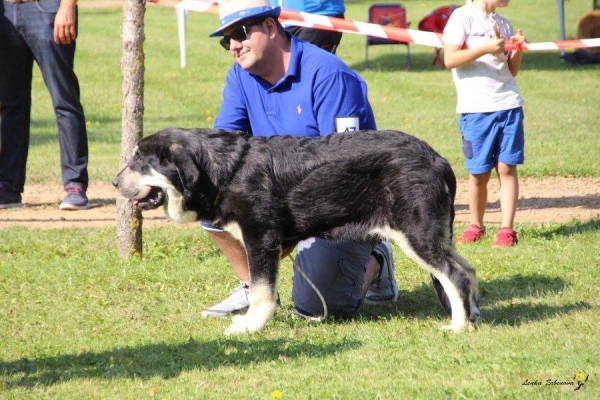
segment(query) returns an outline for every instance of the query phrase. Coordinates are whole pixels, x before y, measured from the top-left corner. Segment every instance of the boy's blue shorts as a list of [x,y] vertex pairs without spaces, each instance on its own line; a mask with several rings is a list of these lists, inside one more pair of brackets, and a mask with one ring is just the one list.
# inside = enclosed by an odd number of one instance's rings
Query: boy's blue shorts
[[522,106],[514,109],[485,113],[470,113],[462,114],[459,120],[459,127],[462,134],[462,147],[466,160],[467,171],[471,174],[480,174],[488,172],[495,168],[496,164],[500,162],[509,165],[524,164],[524,114]]

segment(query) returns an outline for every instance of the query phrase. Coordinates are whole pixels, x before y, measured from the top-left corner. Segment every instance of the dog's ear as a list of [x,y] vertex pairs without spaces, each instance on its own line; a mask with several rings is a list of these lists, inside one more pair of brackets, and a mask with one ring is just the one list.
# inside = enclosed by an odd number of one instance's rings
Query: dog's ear
[[183,193],[186,198],[190,198],[200,178],[200,171],[197,165],[192,152],[179,143],[174,143],[169,147],[170,159],[177,171],[182,185]]

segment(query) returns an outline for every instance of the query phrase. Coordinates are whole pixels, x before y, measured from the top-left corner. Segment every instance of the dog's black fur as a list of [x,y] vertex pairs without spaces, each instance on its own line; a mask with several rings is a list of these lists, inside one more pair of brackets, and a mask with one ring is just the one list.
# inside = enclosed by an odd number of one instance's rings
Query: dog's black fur
[[242,242],[247,252],[251,277],[250,294],[251,304],[247,314],[236,316],[227,333],[260,331],[275,312],[277,277],[281,250],[313,235],[335,240],[359,240],[370,238],[393,240],[414,260],[431,274],[440,301],[452,318],[451,325],[443,328],[458,331],[472,327],[479,317],[477,302],[477,280],[475,271],[455,250],[452,235],[456,181],[450,164],[423,141],[398,131],[364,131],[311,138],[294,136],[252,137],[242,133],[197,129],[168,128],[141,140],[126,167],[118,174],[113,183],[124,197],[131,199],[142,209],[158,207],[164,203],[167,216],[176,222],[207,220],[223,227]]

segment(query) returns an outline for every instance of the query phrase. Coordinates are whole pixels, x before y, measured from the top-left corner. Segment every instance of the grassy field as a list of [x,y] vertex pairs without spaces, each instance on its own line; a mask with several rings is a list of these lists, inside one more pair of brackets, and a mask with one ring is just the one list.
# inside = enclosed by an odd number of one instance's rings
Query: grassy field
[[[401,292],[398,305],[384,307],[364,306],[356,320],[332,321],[319,325],[288,317],[292,311],[289,261],[284,261],[280,281],[281,307],[262,335],[224,337],[229,320],[199,318],[199,311],[215,302],[235,284],[225,260],[196,226],[159,228],[145,233],[145,259],[120,264],[114,251],[114,229],[27,230],[21,229],[0,230],[0,327],[0,398],[21,399],[117,399],[152,398],[166,399],[231,398],[269,399],[272,392],[281,391],[283,399],[496,398],[596,398],[600,395],[598,347],[599,254],[596,250],[600,221],[562,225],[520,227],[521,243],[517,249],[491,249],[491,238],[477,245],[458,248],[478,268],[482,298],[482,322],[475,332],[457,335],[438,330],[447,321],[424,272],[396,250],[396,276]],[[583,370],[590,378],[577,393],[572,386],[547,385],[548,380],[574,383],[573,376]],[[541,386],[523,386],[525,381],[542,382]]]
[[[123,263],[117,259],[115,228],[61,229],[0,228],[0,399],[241,399],[456,398],[543,399],[600,398],[599,271],[600,219],[564,224],[518,224],[520,243],[515,249],[491,249],[491,238],[472,246],[460,245],[459,250],[477,268],[482,294],[482,322],[475,332],[457,335],[438,330],[448,321],[437,301],[426,274],[395,248],[396,276],[401,292],[398,304],[382,307],[364,306],[356,319],[315,324],[291,318],[291,264],[285,260],[280,279],[281,308],[261,335],[224,337],[229,320],[199,318],[199,311],[216,302],[236,284],[225,259],[197,225],[154,228],[144,230],[144,257]],[[522,176],[600,176],[598,128],[600,67],[561,63],[556,52],[525,53],[518,81],[526,101],[527,162],[520,170]],[[146,56],[145,129],[147,134],[167,126],[208,127],[219,108],[222,85],[232,58],[208,35],[218,23],[215,15],[188,14],[188,68],[180,69],[176,25],[173,10],[150,5],[146,18]],[[459,178],[465,176],[456,119],[454,89],[449,71],[430,66],[433,49],[412,45],[413,70],[404,70],[404,46],[378,46],[370,49],[371,69],[364,69],[364,37],[345,34],[338,55],[359,72],[369,84],[370,97],[380,127],[403,130],[427,140],[451,162]],[[90,173],[92,181],[108,181],[116,173],[120,151],[121,49],[121,9],[83,9],[81,15],[77,65],[90,134]],[[40,77],[36,74],[28,182],[60,182],[57,141],[50,102]],[[533,42],[558,40],[558,22],[555,0],[530,0],[511,4],[503,13]],[[591,0],[566,1],[568,35],[573,38],[578,18],[591,7]],[[431,9],[447,2],[406,1],[413,26]],[[348,1],[347,19],[365,20],[368,2]],[[589,379],[576,392],[576,377]]]

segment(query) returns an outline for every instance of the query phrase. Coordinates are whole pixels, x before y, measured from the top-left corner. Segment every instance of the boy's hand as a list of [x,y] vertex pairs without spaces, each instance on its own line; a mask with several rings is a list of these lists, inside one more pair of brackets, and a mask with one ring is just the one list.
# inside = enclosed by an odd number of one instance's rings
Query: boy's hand
[[501,35],[499,26],[497,22],[494,24],[494,28],[495,36],[497,39],[501,38]]
[[504,52],[505,50],[505,39],[501,37],[496,37],[491,39],[485,44],[486,48],[486,53],[496,55]]
[[526,39],[521,29],[519,29],[518,31],[517,29],[517,34],[513,36],[509,39],[512,44],[518,49],[520,49],[520,46],[526,43]]

